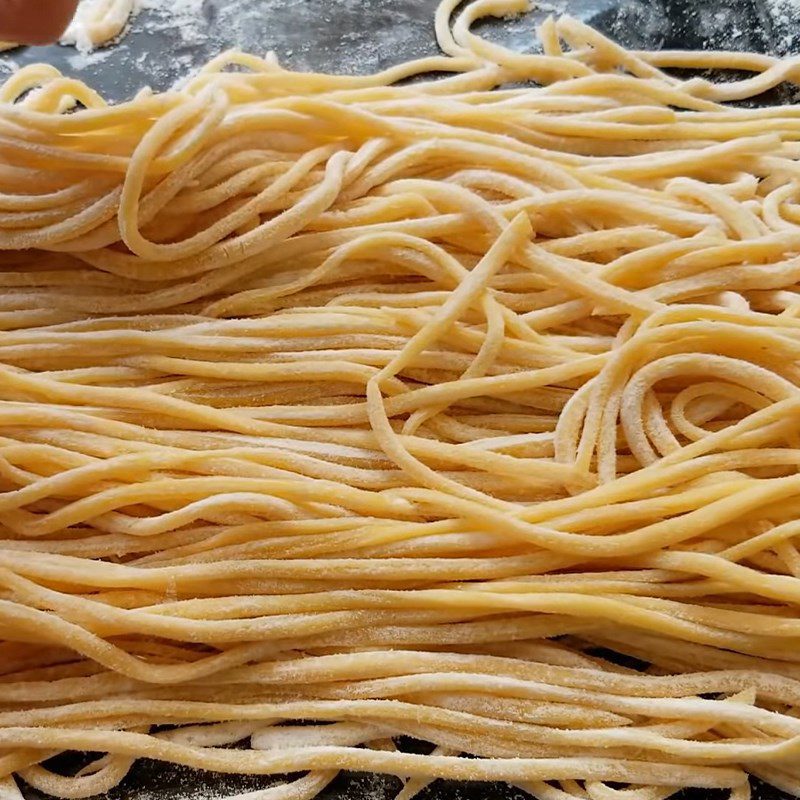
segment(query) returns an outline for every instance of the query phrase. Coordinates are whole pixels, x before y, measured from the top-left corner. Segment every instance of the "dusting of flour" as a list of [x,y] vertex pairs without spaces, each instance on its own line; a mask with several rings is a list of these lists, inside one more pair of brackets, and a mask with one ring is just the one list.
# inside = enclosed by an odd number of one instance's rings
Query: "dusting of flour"
[[784,56],[800,54],[800,0],[765,0],[765,6],[772,23],[773,33],[777,54]]

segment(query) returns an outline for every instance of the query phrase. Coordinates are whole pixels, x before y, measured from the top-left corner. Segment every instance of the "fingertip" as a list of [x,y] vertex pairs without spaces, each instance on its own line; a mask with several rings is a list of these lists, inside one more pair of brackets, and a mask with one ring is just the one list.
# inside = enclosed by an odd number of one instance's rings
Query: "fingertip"
[[74,15],[78,4],[78,0],[4,0],[0,4],[0,39],[28,45],[45,45],[57,42],[68,26]]

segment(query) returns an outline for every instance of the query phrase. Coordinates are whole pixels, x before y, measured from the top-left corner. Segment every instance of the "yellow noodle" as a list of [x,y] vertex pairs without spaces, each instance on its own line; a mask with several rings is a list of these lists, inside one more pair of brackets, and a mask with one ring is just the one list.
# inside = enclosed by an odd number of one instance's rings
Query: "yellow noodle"
[[[440,55],[358,77],[289,72],[272,57],[222,53],[179,89],[110,106],[90,88],[44,65],[23,68],[0,86],[0,795],[18,800],[17,778],[48,794],[73,799],[109,791],[144,757],[235,774],[308,774],[235,797],[244,800],[312,800],[342,768],[392,774],[407,780],[397,800],[410,800],[436,778],[506,781],[543,800],[663,800],[684,787],[725,788],[734,800],[748,800],[750,774],[794,794],[800,786],[800,521],[800,213],[797,202],[800,114],[795,106],[725,106],[799,77],[797,61],[745,53],[629,52],[575,19],[547,19],[540,30],[541,52],[520,54],[478,36],[477,20],[526,10],[520,0],[443,1],[435,16]],[[72,749],[99,753],[78,775],[61,775],[43,762]],[[674,77],[669,67],[743,70],[751,76],[730,81]],[[403,735],[429,742],[428,755],[403,751]]]

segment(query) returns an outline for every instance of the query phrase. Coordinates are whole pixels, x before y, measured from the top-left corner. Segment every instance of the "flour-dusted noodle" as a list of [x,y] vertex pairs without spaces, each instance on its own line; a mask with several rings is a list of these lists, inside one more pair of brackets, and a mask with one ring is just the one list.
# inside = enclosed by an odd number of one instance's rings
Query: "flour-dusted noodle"
[[[0,793],[17,799],[17,779],[51,796],[86,797],[111,790],[142,756],[233,774],[303,775],[238,796],[242,800],[311,800],[344,768],[402,777],[399,799],[409,800],[438,778],[507,781],[543,800],[663,800],[684,787],[723,788],[736,800],[748,798],[748,775],[800,795],[800,551],[800,367],[800,205],[797,188],[800,126],[796,108],[723,106],[796,78],[796,64],[748,53],[630,53],[570,17],[543,23],[540,52],[520,55],[469,30],[478,18],[524,10],[521,3],[477,0],[452,19],[457,3],[441,4],[435,28],[444,54],[358,77],[291,73],[275,60],[231,52],[215,58],[181,89],[112,106],[87,87],[45,66],[23,68],[0,88]],[[752,77],[725,82],[678,78],[670,67],[740,68]],[[96,754],[79,774],[60,775],[47,759],[73,749]],[[127,16],[123,3],[96,7],[108,24]],[[430,752],[409,751],[404,736],[428,742]]]
[[123,32],[132,13],[138,8],[137,0],[82,0],[70,25],[61,38],[61,44],[74,44],[80,51],[90,51],[96,47],[109,43]]

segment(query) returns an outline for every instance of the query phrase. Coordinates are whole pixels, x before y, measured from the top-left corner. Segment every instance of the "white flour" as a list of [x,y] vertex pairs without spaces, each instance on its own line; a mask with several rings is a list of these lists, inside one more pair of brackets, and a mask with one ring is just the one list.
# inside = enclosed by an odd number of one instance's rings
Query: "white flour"
[[146,33],[156,32],[171,29],[177,29],[181,34],[182,41],[187,44],[196,43],[205,39],[203,20],[203,0],[139,0],[140,9],[151,12],[146,16],[142,29]]
[[772,21],[776,47],[779,55],[800,55],[800,0],[765,0],[766,8]]

